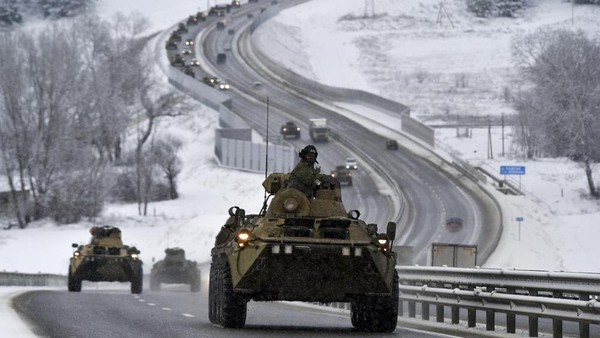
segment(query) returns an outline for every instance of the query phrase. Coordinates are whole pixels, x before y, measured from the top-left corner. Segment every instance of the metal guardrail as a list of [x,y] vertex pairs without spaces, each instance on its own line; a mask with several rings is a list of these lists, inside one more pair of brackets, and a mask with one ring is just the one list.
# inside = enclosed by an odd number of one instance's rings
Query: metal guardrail
[[496,326],[495,315],[499,313],[506,315],[506,333],[516,333],[516,315],[528,316],[529,336],[538,337],[539,318],[547,318],[552,320],[552,333],[554,337],[563,337],[563,320],[579,323],[579,337],[590,337],[590,324],[600,325],[600,274],[498,269],[474,269],[435,267],[397,266],[400,278],[400,315],[416,318],[417,304],[420,304],[420,317],[425,321],[429,321],[431,305],[436,308],[436,322],[444,322],[444,307],[450,307],[451,311],[450,315],[452,324],[459,324],[460,309],[467,310],[467,326],[471,328],[476,326],[476,311],[485,311],[485,325],[487,331],[494,331]]
[[67,283],[67,279],[65,275],[47,274],[42,273],[34,274],[26,273],[10,272],[0,272],[0,286],[65,286]]

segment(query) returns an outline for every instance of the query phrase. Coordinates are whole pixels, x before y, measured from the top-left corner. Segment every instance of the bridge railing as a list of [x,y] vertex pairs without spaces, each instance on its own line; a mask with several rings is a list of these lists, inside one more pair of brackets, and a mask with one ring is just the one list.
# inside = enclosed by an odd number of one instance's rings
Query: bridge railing
[[499,269],[474,269],[435,267],[397,266],[400,278],[400,315],[416,319],[418,305],[421,319],[429,322],[431,307],[435,308],[436,322],[444,322],[445,308],[449,307],[451,324],[459,324],[460,310],[467,311],[467,326],[471,328],[477,325],[476,311],[485,311],[485,326],[487,331],[494,331],[496,327],[496,314],[506,314],[506,333],[516,333],[516,315],[528,316],[528,326],[529,336],[538,337],[539,318],[547,318],[552,320],[552,333],[554,337],[563,337],[563,321],[569,321],[579,323],[579,337],[590,337],[590,324],[600,325],[600,274]]

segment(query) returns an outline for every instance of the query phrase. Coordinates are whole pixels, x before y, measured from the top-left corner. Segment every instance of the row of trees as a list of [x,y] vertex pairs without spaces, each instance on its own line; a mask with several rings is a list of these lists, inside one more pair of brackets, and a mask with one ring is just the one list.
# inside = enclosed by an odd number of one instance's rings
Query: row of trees
[[0,4],[0,27],[4,27],[22,23],[24,17],[31,16],[45,18],[51,18],[55,19],[59,18],[70,17],[83,13],[95,3],[95,0],[3,0]]
[[183,108],[180,100],[173,91],[162,92],[148,61],[141,52],[146,41],[137,37],[147,28],[147,20],[133,15],[128,17],[118,16],[110,23],[97,17],[82,17],[70,23],[53,23],[48,29],[38,32],[16,32],[0,34],[0,160],[2,175],[7,178],[14,199],[25,205],[27,197],[33,200],[31,210],[17,209],[17,218],[21,227],[25,227],[30,216],[36,219],[50,216],[61,222],[76,222],[83,216],[94,217],[101,211],[105,201],[113,196],[124,198],[133,196],[139,205],[140,214],[145,214],[148,201],[158,198],[156,191],[163,191],[162,196],[170,198],[177,198],[175,182],[181,166],[176,154],[181,144],[172,138],[158,139],[154,136],[158,117],[179,115]]
[[515,106],[519,115],[518,140],[530,159],[535,156],[568,157],[583,164],[588,184],[590,195],[600,199],[600,194],[594,183],[592,172],[592,165],[600,161],[600,44],[581,31],[576,32],[561,30],[542,30],[516,39],[513,45],[513,51],[527,81],[526,86],[520,91],[515,100]]
[[475,14],[480,17],[498,16],[507,17],[513,17],[516,12],[521,9],[525,6],[525,0],[466,0],[466,4],[468,9]]

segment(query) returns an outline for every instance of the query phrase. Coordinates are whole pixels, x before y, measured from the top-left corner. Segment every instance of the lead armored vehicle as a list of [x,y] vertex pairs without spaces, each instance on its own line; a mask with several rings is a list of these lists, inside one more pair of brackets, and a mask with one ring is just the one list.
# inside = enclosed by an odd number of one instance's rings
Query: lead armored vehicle
[[68,272],[68,290],[71,292],[80,292],[83,280],[95,282],[103,281],[114,282],[131,282],[131,291],[134,295],[142,293],[143,283],[143,277],[142,262],[139,257],[140,251],[135,247],[123,245],[121,237],[121,230],[115,227],[106,225],[101,227],[93,227],[89,230],[92,236],[90,243],[86,245],[79,245],[73,242],[72,247],[76,249],[71,257]]
[[392,332],[397,325],[399,288],[395,253],[391,251],[397,224],[389,221],[386,233],[378,233],[377,224],[368,224],[359,219],[360,214],[356,209],[347,212],[342,202],[341,190],[336,179],[328,175],[319,175],[319,183],[312,198],[293,188],[285,188],[291,174],[273,173],[262,184],[269,194],[259,214],[247,215],[243,209],[234,206],[229,209],[229,217],[217,236],[211,254],[212,258],[209,289],[209,318],[211,322],[229,328],[238,328],[245,325],[248,301],[297,301],[326,303],[335,302],[349,302],[351,306],[351,324],[361,331],[374,332]]
[[199,292],[200,288],[201,274],[196,261],[186,260],[184,248],[168,248],[164,251],[166,255],[164,259],[159,261],[154,264],[151,270],[150,281],[150,287],[152,291],[158,291],[161,287],[161,283],[172,284],[189,284],[191,292]]

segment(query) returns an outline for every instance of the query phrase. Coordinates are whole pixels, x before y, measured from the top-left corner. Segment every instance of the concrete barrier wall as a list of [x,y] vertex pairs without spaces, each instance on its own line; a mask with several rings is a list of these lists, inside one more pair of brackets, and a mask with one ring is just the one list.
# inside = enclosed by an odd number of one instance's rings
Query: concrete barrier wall
[[[247,122],[240,116],[231,110],[232,100],[229,95],[219,90],[206,85],[201,80],[187,75],[178,69],[170,65],[164,45],[171,33],[177,27],[175,26],[159,35],[155,48],[155,58],[158,64],[173,86],[205,105],[219,112],[219,125],[224,129],[217,129],[215,136],[215,156],[221,165],[225,167],[251,171],[264,171],[265,164],[266,144],[252,143],[252,130]],[[275,145],[269,144],[269,170],[281,172],[292,171],[294,164],[296,149],[285,145]],[[191,33],[200,33],[200,27],[189,27]]]

